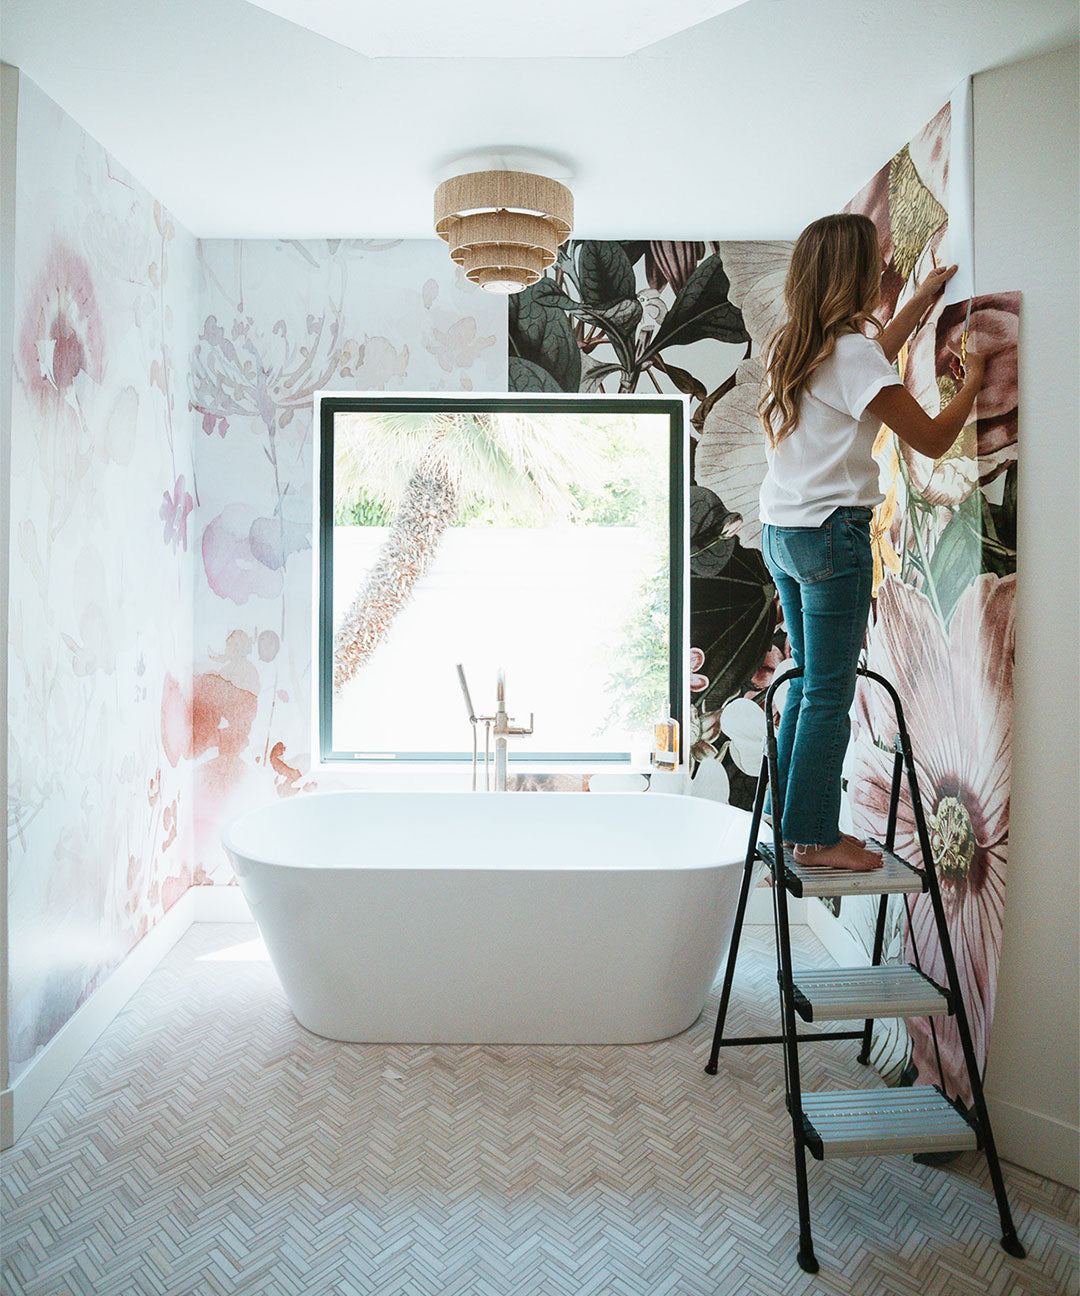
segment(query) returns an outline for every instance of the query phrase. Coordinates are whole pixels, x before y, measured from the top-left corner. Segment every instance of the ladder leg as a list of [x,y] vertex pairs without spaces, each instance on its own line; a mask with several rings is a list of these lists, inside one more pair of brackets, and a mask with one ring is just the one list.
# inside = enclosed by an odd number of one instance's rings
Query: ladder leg
[[749,838],[741,886],[728,953],[725,973],[710,1056],[704,1072],[714,1076],[717,1072],[718,1058],[734,975],[734,971],[756,855],[757,841],[762,816],[767,779],[767,758],[763,756],[755,797]]
[[[801,1269],[811,1274],[818,1272],[819,1266],[814,1253],[811,1231],[797,1036],[794,1007],[793,979],[782,828],[782,803],[774,795],[773,832],[774,857],[772,865],[776,923],[778,968],[782,995],[782,1023],[787,1101],[792,1123],[796,1186],[799,1220],[799,1241],[797,1261]],[[769,778],[774,789],[779,789],[777,744],[770,715],[768,711],[767,752]]]
[[971,1087],[973,1105],[992,1182],[1002,1230],[1001,1244],[1006,1253],[1022,1259],[1026,1253],[1016,1234],[984,1097],[980,1073],[972,1042],[934,862],[933,855],[921,802],[913,759],[906,732],[901,728],[903,755],[921,852],[924,860],[928,891],[930,895],[949,988],[955,1000],[954,1014]]
[[[888,896],[883,894],[879,900],[875,929],[872,959],[872,966],[878,966],[881,962],[888,902]],[[864,1024],[864,1030],[861,1048],[857,1058],[858,1062],[863,1065],[869,1065],[874,1018],[866,1018]]]
[[[896,824],[901,790],[903,767],[903,757],[901,751],[896,750],[894,759],[885,843],[885,848],[890,851],[894,849]],[[880,965],[883,951],[884,930],[887,916],[888,895],[881,895],[879,902],[879,907],[876,921],[872,960],[872,966]],[[864,1065],[869,1065],[874,1018],[865,1019],[862,1046],[857,1060]]]

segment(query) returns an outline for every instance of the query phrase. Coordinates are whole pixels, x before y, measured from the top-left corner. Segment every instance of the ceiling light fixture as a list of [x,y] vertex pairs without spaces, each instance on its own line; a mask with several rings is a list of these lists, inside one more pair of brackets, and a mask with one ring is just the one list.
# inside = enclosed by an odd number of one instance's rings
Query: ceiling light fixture
[[[575,206],[571,191],[553,176],[507,166],[508,153],[493,155],[495,165],[484,169],[471,169],[441,180],[434,193],[435,232],[448,243],[452,259],[461,266],[469,279],[488,292],[508,294],[519,292],[536,282],[555,261],[558,247],[571,236]],[[519,158],[537,158],[526,151],[511,151]]]

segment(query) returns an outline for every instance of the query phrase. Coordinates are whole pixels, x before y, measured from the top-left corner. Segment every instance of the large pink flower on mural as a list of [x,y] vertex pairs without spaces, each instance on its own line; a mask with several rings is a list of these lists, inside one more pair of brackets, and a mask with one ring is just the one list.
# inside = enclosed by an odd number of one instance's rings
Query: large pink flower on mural
[[28,389],[43,409],[57,409],[72,397],[80,376],[84,374],[95,383],[101,383],[103,367],[102,325],[88,266],[78,254],[57,240],[53,243],[28,299],[19,341],[20,367]]
[[[959,976],[977,1059],[984,1067],[999,966],[1008,836],[1014,643],[1015,578],[983,574],[962,594],[947,630],[923,594],[893,578],[880,587],[867,664],[894,683],[903,704]],[[857,832],[882,837],[885,828],[891,779],[894,714],[884,689],[861,681],[856,701],[853,813]],[[914,899],[907,954],[914,961],[912,941],[927,974],[944,985],[946,979],[929,894]],[[946,1088],[969,1105],[971,1094],[954,1017],[937,1021]],[[933,1084],[939,1077],[927,1018],[907,1022],[921,1081]],[[905,787],[897,823],[897,853],[917,864],[921,858],[909,797]]]

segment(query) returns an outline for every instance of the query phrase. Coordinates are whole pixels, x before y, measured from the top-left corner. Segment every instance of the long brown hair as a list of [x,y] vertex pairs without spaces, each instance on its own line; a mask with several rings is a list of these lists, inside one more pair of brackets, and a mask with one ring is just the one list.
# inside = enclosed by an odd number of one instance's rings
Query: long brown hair
[[881,261],[876,227],[868,216],[851,213],[839,213],[820,218],[805,228],[796,241],[783,290],[788,319],[770,338],[766,347],[766,376],[757,410],[769,441],[774,447],[795,430],[799,399],[814,372],[833,351],[838,336],[870,323],[877,332],[882,327],[872,314],[880,300]]

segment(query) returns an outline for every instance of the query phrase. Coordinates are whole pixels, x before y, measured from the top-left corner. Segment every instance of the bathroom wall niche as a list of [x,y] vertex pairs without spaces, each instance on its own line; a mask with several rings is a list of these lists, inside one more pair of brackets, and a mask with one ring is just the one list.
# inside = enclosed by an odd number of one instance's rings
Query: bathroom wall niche
[[527,394],[467,396],[374,393],[346,396],[321,397],[316,531],[318,749],[323,763],[472,761],[472,735],[454,667],[463,662],[479,714],[494,714],[496,670],[506,669],[508,711],[519,726],[535,715],[534,734],[511,745],[510,760],[520,767],[555,764],[616,765],[646,760],[652,724],[660,710],[684,717],[688,442],[688,414],[682,397]]

